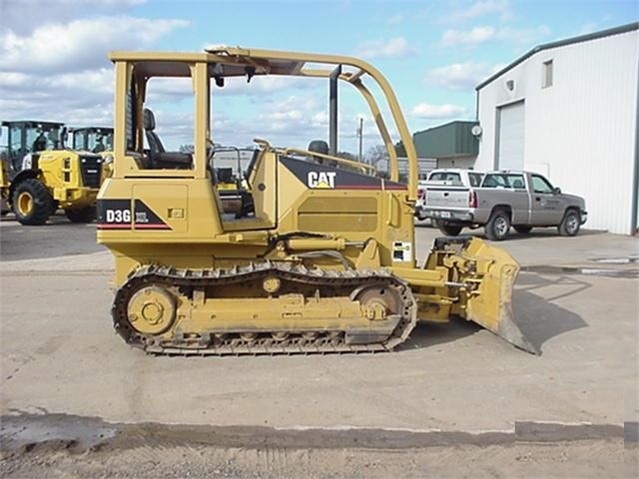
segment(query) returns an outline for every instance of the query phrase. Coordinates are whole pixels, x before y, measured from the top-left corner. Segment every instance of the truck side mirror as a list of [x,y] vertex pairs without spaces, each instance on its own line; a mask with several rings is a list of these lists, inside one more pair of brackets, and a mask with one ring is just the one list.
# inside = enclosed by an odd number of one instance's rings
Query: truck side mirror
[[552,191],[552,193],[556,195],[561,194],[561,188],[557,187],[554,187]]

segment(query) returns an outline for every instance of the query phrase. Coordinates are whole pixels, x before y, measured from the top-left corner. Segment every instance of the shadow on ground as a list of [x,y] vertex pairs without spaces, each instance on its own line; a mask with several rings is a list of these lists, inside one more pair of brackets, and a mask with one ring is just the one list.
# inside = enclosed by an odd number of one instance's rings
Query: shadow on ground
[[[513,310],[515,321],[526,339],[543,353],[543,345],[549,340],[560,335],[589,326],[578,314],[552,303],[556,300],[580,293],[590,288],[590,284],[576,277],[558,276],[550,278],[531,273],[524,273],[519,276],[516,288],[513,293]],[[459,318],[452,318],[449,324],[421,323],[414,329],[408,341],[400,349],[430,348],[470,336],[483,329],[476,324]],[[550,297],[543,297],[531,292],[539,288],[556,286],[561,292]]]
[[[543,276],[533,273],[522,273],[519,277],[513,295],[513,311],[517,323],[525,337],[535,346],[543,352],[543,344],[549,340],[563,334],[589,326],[580,315],[554,304],[557,300],[582,293],[591,288],[591,284],[576,276]],[[548,288],[548,294],[543,297],[532,292],[541,288]]]

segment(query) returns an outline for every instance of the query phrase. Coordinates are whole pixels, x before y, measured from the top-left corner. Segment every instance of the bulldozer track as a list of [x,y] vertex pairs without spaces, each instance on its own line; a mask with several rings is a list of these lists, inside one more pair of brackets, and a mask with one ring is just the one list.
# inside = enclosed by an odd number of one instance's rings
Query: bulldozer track
[[[225,269],[199,269],[177,268],[155,265],[145,265],[131,273],[127,281],[116,293],[112,309],[113,324],[117,333],[130,345],[144,350],[148,353],[164,355],[212,355],[216,356],[233,355],[277,355],[347,353],[371,353],[389,351],[405,341],[416,324],[417,318],[417,303],[409,285],[386,270],[362,270],[348,269],[344,271],[327,270],[319,268],[309,269],[302,265],[266,261]],[[345,338],[346,331],[312,331],[312,336],[299,331],[291,332],[284,341],[272,337],[276,332],[261,331],[255,339],[247,340],[238,333],[227,333],[222,339],[214,334],[189,335],[185,337],[175,333],[168,339],[141,333],[133,328],[128,319],[127,304],[133,294],[145,285],[159,284],[176,291],[185,291],[189,289],[233,284],[256,285],[266,278],[274,276],[284,281],[304,287],[313,286],[324,295],[347,296],[356,289],[371,286],[381,286],[392,289],[401,300],[400,319],[392,333],[385,340],[363,344],[348,344]],[[250,301],[253,296],[247,296],[245,300]]]

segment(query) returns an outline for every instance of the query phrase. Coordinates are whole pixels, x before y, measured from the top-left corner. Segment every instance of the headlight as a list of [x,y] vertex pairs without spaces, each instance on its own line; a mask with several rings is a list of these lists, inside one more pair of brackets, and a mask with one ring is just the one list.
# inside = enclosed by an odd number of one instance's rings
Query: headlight
[[105,156],[103,160],[103,164],[107,165],[112,163],[114,159],[113,155],[109,154]]
[[31,169],[32,167],[32,155],[30,154],[28,154],[23,158],[21,170],[22,169],[23,170]]

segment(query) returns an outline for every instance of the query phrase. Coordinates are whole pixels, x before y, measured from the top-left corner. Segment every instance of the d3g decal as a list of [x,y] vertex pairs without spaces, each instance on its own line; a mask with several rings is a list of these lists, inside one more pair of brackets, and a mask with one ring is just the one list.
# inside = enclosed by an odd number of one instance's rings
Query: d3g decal
[[307,177],[307,185],[311,188],[335,188],[335,178],[337,174],[336,172],[324,171],[309,171]]
[[114,199],[110,200],[98,200],[96,205],[98,217],[97,226],[98,229],[125,230],[137,229],[138,230],[169,230],[172,228],[167,224],[152,210],[141,200],[135,199],[133,203],[133,211],[131,208],[131,200],[127,199]]
[[128,209],[107,209],[105,212],[106,219],[106,223],[131,223],[131,211]]

